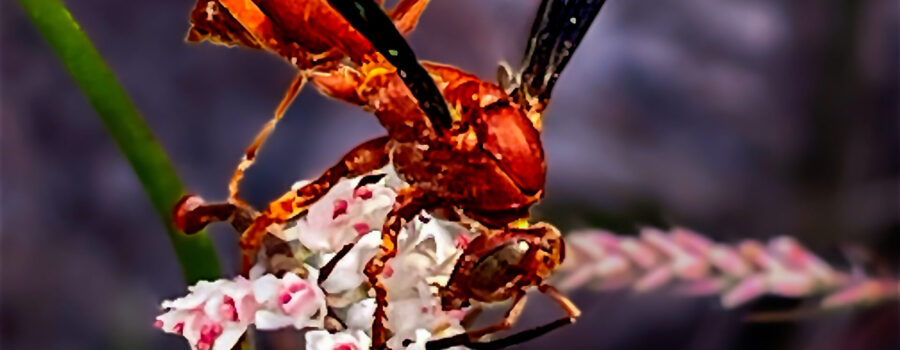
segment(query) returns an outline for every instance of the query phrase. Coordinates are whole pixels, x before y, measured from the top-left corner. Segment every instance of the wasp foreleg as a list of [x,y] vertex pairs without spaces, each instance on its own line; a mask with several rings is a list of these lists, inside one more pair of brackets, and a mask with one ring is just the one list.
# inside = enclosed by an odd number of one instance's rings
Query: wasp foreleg
[[358,146],[345,155],[340,162],[328,170],[317,179],[296,190],[288,192],[269,204],[261,214],[256,216],[250,226],[242,234],[240,243],[243,253],[243,274],[249,271],[261,241],[270,226],[276,224],[281,224],[300,214],[311,204],[320,198],[342,178],[358,176],[371,172],[385,166],[389,161],[386,146],[389,138],[385,136],[368,141]]
[[387,291],[381,276],[385,269],[386,265],[397,253],[397,245],[399,232],[406,224],[422,211],[429,208],[430,200],[423,190],[413,187],[409,187],[399,191],[393,208],[388,215],[382,230],[382,242],[376,254],[367,264],[364,272],[375,293],[376,305],[372,330],[373,349],[385,349],[388,336],[386,325]]

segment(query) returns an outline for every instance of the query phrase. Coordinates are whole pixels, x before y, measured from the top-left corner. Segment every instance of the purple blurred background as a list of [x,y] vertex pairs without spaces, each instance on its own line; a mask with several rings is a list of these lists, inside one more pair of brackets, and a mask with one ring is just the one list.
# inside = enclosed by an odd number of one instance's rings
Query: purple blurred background
[[[547,197],[535,213],[565,229],[602,226],[627,235],[642,224],[687,226],[722,241],[790,234],[837,266],[848,265],[841,248],[853,243],[871,253],[871,271],[896,275],[900,268],[900,130],[898,103],[900,72],[900,5],[894,0],[839,0],[821,1],[609,0],[557,86],[545,123],[544,143],[549,161]],[[0,3],[2,18],[2,117],[0,127],[2,210],[0,240],[0,349],[150,349],[187,348],[182,339],[162,334],[151,326],[160,300],[183,294],[184,284],[171,247],[135,176],[62,66],[13,0]],[[188,188],[212,200],[224,198],[228,179],[245,147],[273,110],[293,76],[293,68],[275,56],[250,50],[183,43],[191,1],[136,1],[70,0],[66,3],[112,67],[181,173]],[[900,349],[900,306],[896,303],[784,322],[744,323],[748,311],[797,307],[797,301],[769,298],[734,311],[724,311],[715,299],[580,291],[572,295],[586,313],[579,323],[521,347],[591,349]],[[313,177],[357,143],[384,133],[373,118],[360,109],[321,97],[310,89],[301,95],[247,177],[243,192],[257,206],[277,196],[297,179]],[[488,79],[500,60],[518,63],[538,0],[434,0],[410,40],[421,58],[454,64]],[[235,270],[235,235],[225,226],[211,230],[227,273]],[[536,324],[558,314],[547,302],[534,302],[526,311],[522,327]],[[264,340],[273,349],[299,335],[282,331]]]

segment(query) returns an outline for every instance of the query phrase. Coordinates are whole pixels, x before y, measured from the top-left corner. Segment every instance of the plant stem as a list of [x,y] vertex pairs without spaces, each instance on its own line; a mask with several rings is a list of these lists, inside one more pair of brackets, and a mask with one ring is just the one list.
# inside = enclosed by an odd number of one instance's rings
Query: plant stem
[[183,270],[186,281],[190,284],[202,279],[213,279],[219,277],[219,265],[213,245],[206,234],[202,232],[189,236],[177,231],[172,224],[171,208],[184,192],[181,182],[161,147],[155,140],[150,130],[111,71],[86,35],[64,5],[58,0],[19,0],[34,24],[57,54],[99,115],[103,123],[133,168],[165,226]]

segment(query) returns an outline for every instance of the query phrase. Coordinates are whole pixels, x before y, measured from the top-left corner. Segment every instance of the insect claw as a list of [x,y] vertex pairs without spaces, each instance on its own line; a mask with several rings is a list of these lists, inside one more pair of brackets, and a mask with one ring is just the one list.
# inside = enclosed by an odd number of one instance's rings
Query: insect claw
[[216,221],[225,221],[230,219],[237,208],[232,204],[227,203],[211,204],[206,204],[202,197],[195,195],[189,194],[182,197],[176,204],[173,209],[173,224],[179,230],[187,234],[193,234],[198,232],[210,223]]
[[189,233],[187,221],[191,211],[204,204],[205,202],[201,197],[191,194],[183,195],[173,208],[173,223],[177,229],[188,234],[197,232],[195,231]]

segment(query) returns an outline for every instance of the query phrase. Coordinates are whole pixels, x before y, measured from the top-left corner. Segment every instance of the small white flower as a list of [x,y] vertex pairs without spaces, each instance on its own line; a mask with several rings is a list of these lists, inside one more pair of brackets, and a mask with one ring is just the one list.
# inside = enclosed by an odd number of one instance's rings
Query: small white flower
[[432,218],[429,214],[421,213],[420,219],[414,220],[412,224],[413,228],[409,234],[407,247],[413,247],[418,246],[430,238],[433,240],[434,245],[432,249],[435,259],[439,261],[446,261],[447,259],[454,258],[456,254],[460,252],[468,242],[470,233],[458,223]]
[[297,221],[296,225],[284,231],[282,238],[286,240],[299,240],[301,244],[313,251],[320,252],[334,252],[339,250],[345,245],[354,241],[360,236],[374,230],[380,229],[394,202],[397,193],[390,188],[383,185],[386,180],[382,179],[376,184],[369,184],[357,187],[361,177],[350,179],[342,179],[321,198],[309,207],[307,215]]
[[406,350],[425,350],[428,341],[432,339],[432,333],[424,329],[417,329],[415,332],[413,342],[406,347]]
[[194,350],[229,350],[234,346],[250,324],[256,324],[259,329],[274,329],[292,326],[298,329],[309,327],[322,327],[324,316],[326,312],[324,294],[311,280],[316,279],[316,271],[311,269],[310,280],[305,280],[290,272],[280,279],[272,275],[265,275],[252,282],[240,276],[232,280],[202,281],[189,288],[189,294],[181,298],[163,302],[162,307],[167,311],[156,318],[156,326],[166,332],[184,336]]
[[271,330],[292,326],[297,329],[301,329],[309,327],[322,327],[326,309],[324,293],[315,283],[317,275],[316,270],[310,269],[310,275],[307,279],[303,279],[293,273],[286,273],[283,278],[279,279],[272,275],[266,275],[253,282],[253,289],[256,300],[260,306],[255,316],[255,322],[258,329]]
[[[427,217],[427,223],[423,223],[421,219],[416,219],[400,232],[398,236],[399,245],[397,256],[390,260],[384,272],[385,282],[393,297],[405,297],[419,294],[414,290],[421,284],[442,283],[448,279],[456,259],[461,251],[457,244],[457,237],[464,229],[459,225],[440,221]],[[372,231],[360,238],[349,252],[338,263],[330,276],[323,284],[323,288],[331,293],[338,293],[357,287],[367,279],[362,272],[366,263],[373,257],[381,242],[381,231]],[[327,256],[325,262],[332,256]]]
[[432,294],[430,286],[434,284],[444,285],[449,279],[457,259],[463,250],[459,244],[458,238],[464,230],[460,225],[439,220],[425,216],[424,222],[420,219],[416,219],[400,233],[398,253],[388,264],[383,274],[385,286],[391,291],[390,299],[420,298]]
[[323,330],[308,331],[305,336],[307,350],[362,350],[369,349],[371,342],[370,338],[362,330],[350,330],[334,333],[333,334]]
[[[338,293],[352,289],[357,287],[365,281],[366,277],[363,273],[363,268],[368,261],[374,256],[375,252],[381,243],[381,233],[378,231],[372,231],[359,239],[353,247],[337,264],[329,277],[321,286],[330,293]],[[330,260],[333,254],[329,254],[322,260],[326,261]]]
[[347,311],[347,315],[345,322],[348,328],[353,329],[368,329],[372,326],[374,313],[376,306],[376,302],[374,298],[367,298],[351,305]]
[[232,281],[226,280],[218,280],[213,282],[201,281],[196,285],[189,288],[190,293],[186,296],[175,300],[162,302],[162,307],[168,311],[157,317],[155,325],[166,332],[181,335],[186,338],[193,349],[205,350],[209,349],[218,350],[228,350],[236,343],[247,327],[253,320],[254,313],[258,305],[252,295],[251,283],[241,276]]
[[395,335],[387,341],[390,348],[402,348],[404,340],[415,340],[422,330],[428,331],[429,337],[440,338],[457,334],[464,331],[460,322],[465,313],[461,310],[442,311],[439,301],[434,295],[424,293],[421,297],[398,300],[392,300],[389,304],[387,312],[388,318],[388,326]]

